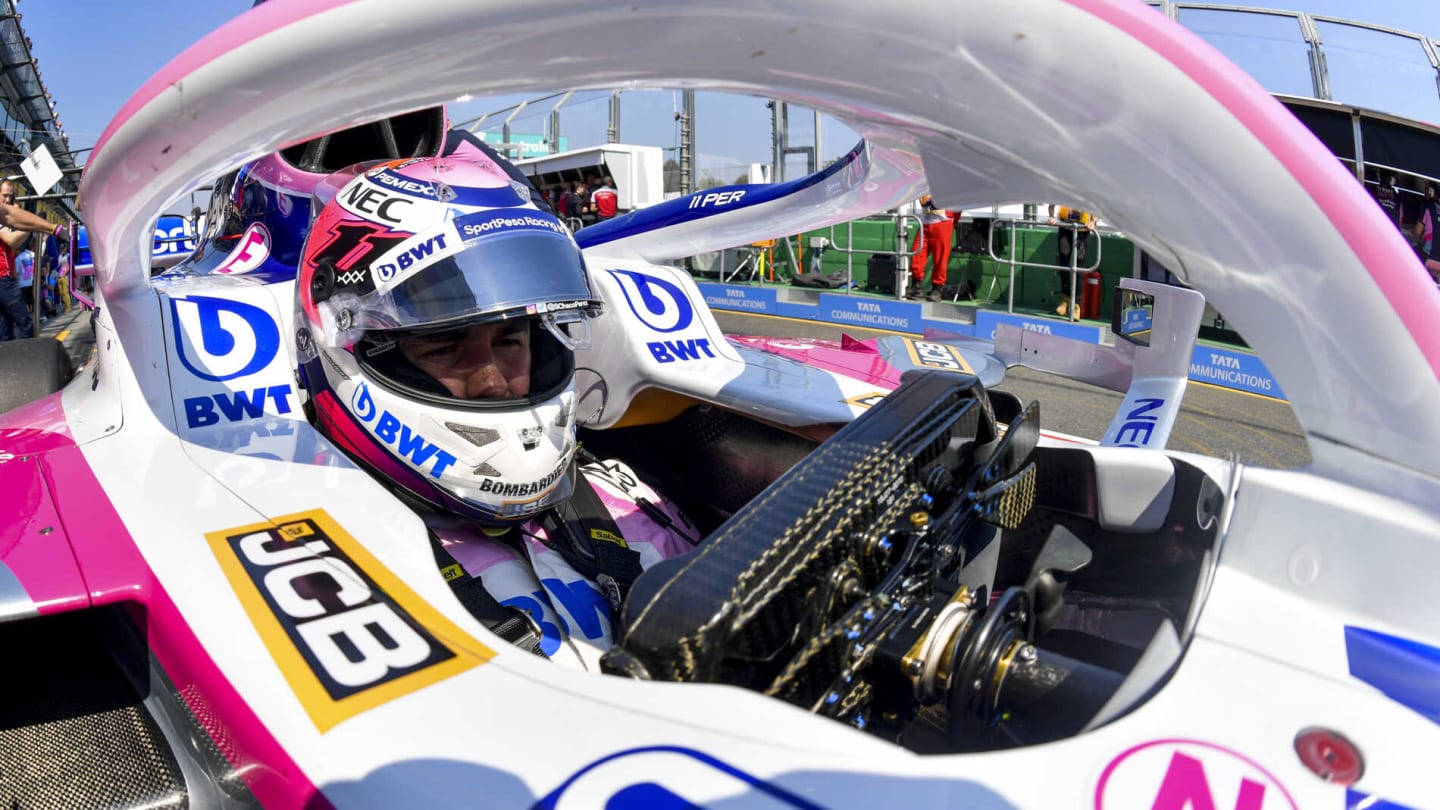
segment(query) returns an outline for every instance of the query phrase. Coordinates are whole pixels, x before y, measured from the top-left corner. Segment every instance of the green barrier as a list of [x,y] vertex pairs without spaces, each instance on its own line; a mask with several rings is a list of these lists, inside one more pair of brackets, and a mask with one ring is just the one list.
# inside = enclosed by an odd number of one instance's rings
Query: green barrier
[[[848,267],[854,281],[862,291],[868,283],[868,253],[848,253],[838,248],[889,253],[895,249],[894,221],[889,217],[859,220],[825,229],[807,232],[790,239],[798,259],[806,270],[812,266],[810,242],[818,236],[830,240],[832,247],[822,252],[820,273],[844,275]],[[1009,303],[1011,277],[1009,264],[995,261],[985,252],[965,252],[957,247],[951,254],[946,283],[969,282],[976,304],[1004,309]],[[1014,230],[1014,246],[1006,246],[1009,230],[997,222],[997,255],[1012,256],[1019,261],[1054,264],[1057,260],[1057,235],[1055,227],[1021,226]],[[1055,310],[1062,296],[1058,274],[1051,269],[1021,266],[1014,269],[1014,305],[1017,310]],[[1109,319],[1112,292],[1120,278],[1133,275],[1134,246],[1122,236],[1101,233],[1101,319]],[[796,274],[783,247],[773,251],[775,283],[788,284]],[[1013,247],[1013,254],[1005,252],[1006,247]],[[1077,281],[1084,283],[1084,272]]]

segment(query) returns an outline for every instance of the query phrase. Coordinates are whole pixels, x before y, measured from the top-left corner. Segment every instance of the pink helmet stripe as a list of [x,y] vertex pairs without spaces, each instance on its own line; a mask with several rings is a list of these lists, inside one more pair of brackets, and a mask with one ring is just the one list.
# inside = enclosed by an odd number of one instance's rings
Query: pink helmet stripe
[[317,416],[324,426],[324,433],[351,455],[362,459],[383,476],[418,494],[429,494],[431,498],[437,497],[435,488],[412,470],[399,462],[387,453],[378,450],[375,440],[363,431],[331,391],[325,390],[316,393],[314,402]]

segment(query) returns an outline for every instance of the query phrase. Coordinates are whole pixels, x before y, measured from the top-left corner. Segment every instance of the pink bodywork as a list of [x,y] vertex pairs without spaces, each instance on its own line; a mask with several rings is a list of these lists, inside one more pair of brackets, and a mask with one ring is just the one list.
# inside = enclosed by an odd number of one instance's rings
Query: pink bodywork
[[8,494],[0,500],[0,562],[14,574],[41,616],[113,604],[124,607],[178,693],[230,764],[265,806],[324,807],[330,806],[219,669],[153,573],[68,428],[60,392],[0,416],[0,490]]

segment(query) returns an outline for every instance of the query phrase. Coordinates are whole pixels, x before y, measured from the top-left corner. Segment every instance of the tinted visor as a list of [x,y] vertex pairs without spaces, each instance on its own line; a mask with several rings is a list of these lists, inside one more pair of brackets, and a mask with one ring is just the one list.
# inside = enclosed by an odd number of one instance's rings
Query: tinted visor
[[415,235],[377,259],[370,268],[376,291],[361,298],[354,325],[363,330],[424,330],[517,315],[573,314],[588,313],[598,306],[579,251],[560,223],[539,211],[510,209],[513,213],[490,211],[459,217],[429,231]]

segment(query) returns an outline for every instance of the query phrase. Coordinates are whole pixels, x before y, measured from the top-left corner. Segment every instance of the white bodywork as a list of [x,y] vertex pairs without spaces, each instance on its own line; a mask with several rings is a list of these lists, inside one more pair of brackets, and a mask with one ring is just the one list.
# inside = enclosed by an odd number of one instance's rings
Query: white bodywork
[[[1349,674],[1344,632],[1351,625],[1440,646],[1431,582],[1440,565],[1440,346],[1440,294],[1354,180],[1277,103],[1187,32],[1129,0],[926,0],[899,8],[863,0],[622,3],[290,0],[259,6],[180,57],[124,110],[88,163],[81,194],[103,296],[95,386],[88,371],[63,394],[69,428],[164,595],[256,721],[239,735],[253,755],[267,738],[299,770],[251,773],[257,796],[281,806],[301,803],[309,784],[337,807],[458,806],[596,806],[648,782],[702,805],[839,806],[1340,808],[1348,793],[1306,771],[1293,752],[1296,733],[1316,725],[1342,730],[1365,755],[1363,793],[1413,807],[1433,805],[1440,783],[1432,763],[1440,738],[1436,723]],[[436,570],[419,519],[312,431],[301,415],[288,346],[292,287],[213,277],[148,286],[153,217],[199,182],[309,135],[471,94],[676,84],[778,97],[836,115],[867,138],[869,170],[829,206],[711,224],[664,246],[601,246],[589,259],[608,301],[623,299],[625,279],[606,270],[785,234],[900,204],[927,186],[941,206],[1062,198],[1101,212],[1225,313],[1278,378],[1306,431],[1314,463],[1302,471],[1255,470],[1188,456],[1229,493],[1217,562],[1178,669],[1141,708],[1067,741],[998,753],[920,756],[770,698],[731,687],[644,683],[565,670],[502,644],[459,606]],[[321,700],[297,657],[276,657],[271,629],[238,582],[221,540],[292,516],[321,514],[350,539],[344,547],[456,655],[443,672],[357,702]],[[220,328],[262,347],[273,325],[281,346],[257,368],[218,382],[181,371],[204,352],[195,300],[219,293],[273,320],[225,309]],[[1147,520],[1144,501],[1165,492],[1141,463],[1142,494],[1105,512],[1115,524]],[[684,339],[708,340],[718,359],[734,353],[705,312]],[[766,420],[794,424],[783,403],[756,405]],[[234,392],[262,401],[263,416],[244,415]],[[604,407],[585,415],[603,427],[620,414]],[[241,419],[201,425],[228,405]],[[837,400],[837,421],[859,412]]]

